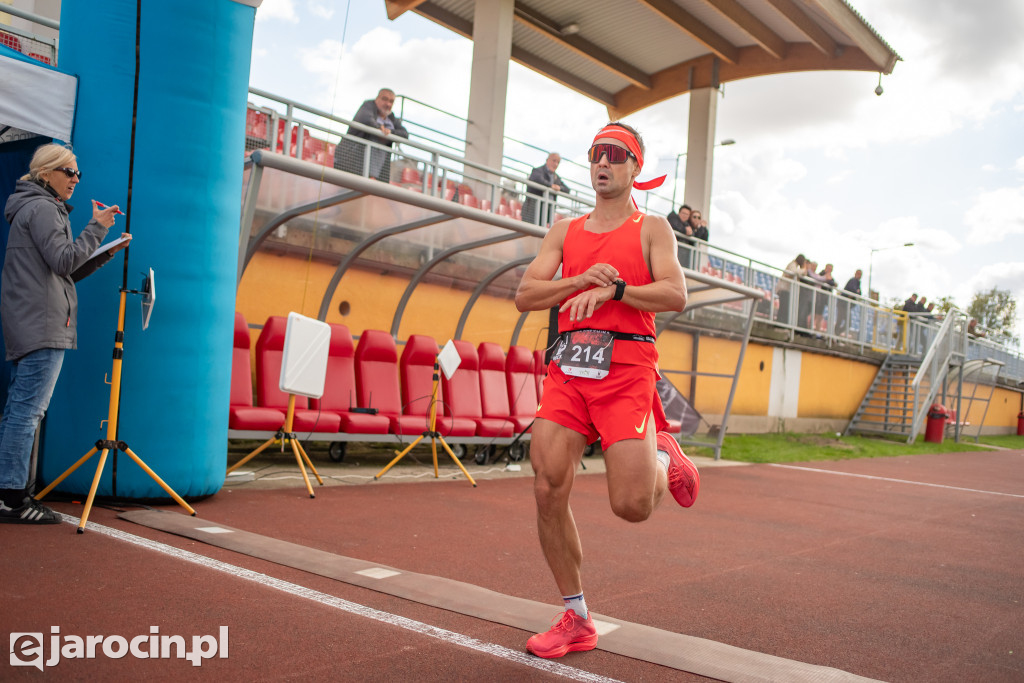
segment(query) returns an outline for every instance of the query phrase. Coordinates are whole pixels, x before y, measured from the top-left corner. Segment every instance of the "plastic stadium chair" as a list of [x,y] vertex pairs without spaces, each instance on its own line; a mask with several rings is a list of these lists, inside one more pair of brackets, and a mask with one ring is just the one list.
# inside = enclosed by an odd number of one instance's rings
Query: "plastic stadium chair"
[[[283,316],[271,316],[266,322],[257,341],[256,348],[257,402],[260,406],[287,410],[289,395],[279,389],[279,385],[287,323],[287,318]],[[308,398],[296,395],[293,425],[294,432],[338,432],[341,419],[335,414],[315,411],[308,408]]]
[[250,346],[250,337],[247,323],[242,314],[236,312],[235,317],[231,383],[229,406],[229,430],[277,430],[284,424],[285,416],[284,411],[272,408],[254,406]]
[[533,353],[525,347],[519,346],[511,346],[506,359],[505,371],[509,398],[510,416],[516,426],[516,432],[526,431],[531,424],[535,417],[538,404]]
[[357,434],[387,434],[390,426],[389,418],[381,415],[362,412],[353,412],[351,408],[361,408],[356,399],[356,388],[354,362],[354,344],[348,327],[341,324],[330,324],[331,334],[325,387],[325,391],[321,399],[310,399],[310,409],[318,409],[328,413],[336,414],[340,420],[340,431],[344,433]]
[[[513,424],[506,418],[484,417],[481,398],[479,359],[477,349],[469,342],[458,340],[453,342],[462,360],[458,368],[450,380],[442,375],[442,382],[446,399],[444,406],[445,415],[472,420],[476,425],[476,435],[484,437],[511,437],[513,433]],[[504,382],[503,375],[500,379],[503,386]]]
[[[418,416],[421,432],[428,428],[433,384],[434,365],[439,349],[434,338],[426,335],[411,335],[408,339],[400,359],[399,366],[405,415]],[[465,417],[444,416],[441,407],[444,401],[443,386],[438,384],[436,429],[443,436],[474,436],[476,432],[476,424],[472,419]]]
[[478,347],[480,390],[482,414],[484,418],[489,418],[507,422],[515,429],[515,422],[511,420],[505,372],[505,355],[500,346],[492,342],[482,342]]
[[420,435],[424,431],[426,423],[421,415],[403,415],[399,384],[398,357],[395,341],[389,333],[377,330],[366,330],[360,335],[355,354],[355,365],[358,405],[370,408],[376,408],[379,414],[389,418],[389,431],[394,434],[407,435]]

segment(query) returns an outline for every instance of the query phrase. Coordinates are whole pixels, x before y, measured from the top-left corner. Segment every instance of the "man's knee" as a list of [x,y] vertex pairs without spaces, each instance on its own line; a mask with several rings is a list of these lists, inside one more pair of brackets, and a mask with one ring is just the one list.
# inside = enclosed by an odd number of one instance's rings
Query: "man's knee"
[[631,497],[621,497],[611,501],[611,506],[615,515],[629,522],[636,523],[645,521],[650,517],[654,509],[653,501],[650,496],[635,496]]

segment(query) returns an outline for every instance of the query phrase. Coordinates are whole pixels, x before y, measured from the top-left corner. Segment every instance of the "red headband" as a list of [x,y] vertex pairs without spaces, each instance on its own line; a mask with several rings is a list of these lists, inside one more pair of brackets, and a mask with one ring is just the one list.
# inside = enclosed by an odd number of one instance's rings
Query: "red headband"
[[[619,141],[625,144],[628,150],[633,154],[637,161],[639,167],[642,171],[644,161],[642,152],[638,141],[630,132],[625,129],[618,126],[606,126],[596,135],[592,144],[596,144],[597,140],[603,138],[611,138]],[[633,181],[633,188],[640,190],[650,190],[661,186],[667,177],[667,175],[662,176],[648,181],[640,182]]]

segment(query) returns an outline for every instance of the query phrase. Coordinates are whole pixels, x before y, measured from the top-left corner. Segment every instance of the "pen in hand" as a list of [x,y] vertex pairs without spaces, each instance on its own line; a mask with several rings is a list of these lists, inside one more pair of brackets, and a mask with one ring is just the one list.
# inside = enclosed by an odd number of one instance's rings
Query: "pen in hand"
[[[100,202],[96,201],[95,204],[96,202],[97,207],[101,209],[105,209],[109,207],[106,205]],[[116,214],[125,215],[127,215],[123,212],[119,210],[114,211]]]

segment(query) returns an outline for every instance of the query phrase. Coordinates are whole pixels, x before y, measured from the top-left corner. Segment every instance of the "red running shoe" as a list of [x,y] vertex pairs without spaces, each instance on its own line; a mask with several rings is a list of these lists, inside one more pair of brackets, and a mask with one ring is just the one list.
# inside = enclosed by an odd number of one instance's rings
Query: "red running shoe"
[[528,639],[527,648],[531,653],[543,658],[555,658],[560,657],[571,651],[585,651],[594,649],[599,638],[592,620],[589,616],[585,619],[581,618],[574,610],[570,609],[564,612],[558,622],[548,632],[536,634]]
[[670,461],[668,472],[668,487],[673,496],[682,507],[689,507],[693,505],[697,497],[700,484],[699,472],[694,464],[685,456],[676,440],[666,432],[658,432],[657,437],[657,449],[669,453]]

